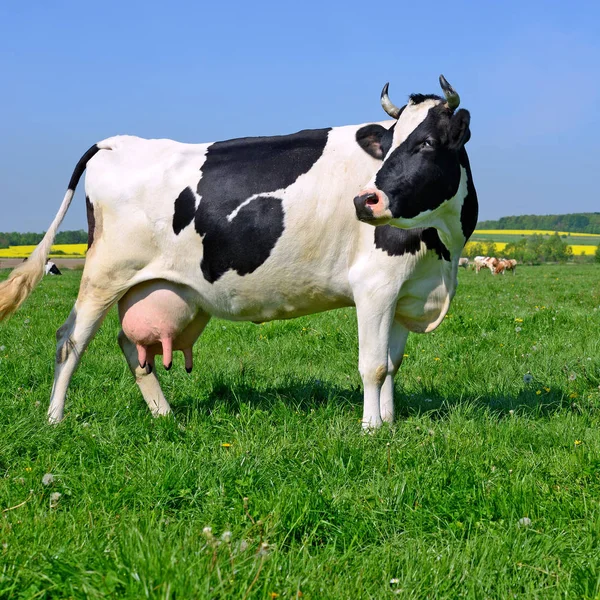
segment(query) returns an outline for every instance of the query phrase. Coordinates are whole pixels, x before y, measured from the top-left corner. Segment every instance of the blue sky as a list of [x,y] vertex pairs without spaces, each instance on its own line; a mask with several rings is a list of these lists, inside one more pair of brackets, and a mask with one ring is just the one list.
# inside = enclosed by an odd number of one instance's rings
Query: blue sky
[[[402,105],[410,92],[439,93],[437,77],[442,72],[461,95],[462,105],[472,113],[472,138],[468,145],[483,219],[515,214],[600,211],[600,201],[596,179],[600,162],[600,3],[530,2],[312,2],[125,2],[26,2],[6,0],[0,4],[1,141],[0,148],[0,231],[45,231],[56,213],[75,163],[86,149],[99,139],[123,133],[201,143],[241,136],[291,133],[300,129],[351,124],[386,118],[378,102],[382,85],[389,80],[391,100]],[[62,229],[86,228],[83,195],[79,190]]]

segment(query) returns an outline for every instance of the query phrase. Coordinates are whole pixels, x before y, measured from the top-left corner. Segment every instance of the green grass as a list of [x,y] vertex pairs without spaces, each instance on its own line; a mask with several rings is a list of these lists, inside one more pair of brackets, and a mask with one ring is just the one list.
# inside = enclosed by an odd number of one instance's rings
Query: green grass
[[[44,421],[53,378],[54,334],[73,305],[81,273],[67,271],[62,278],[45,278],[24,307],[0,329],[0,558],[0,598],[273,598],[341,598],[597,598],[600,591],[600,268],[596,265],[521,267],[515,277],[461,272],[459,290],[447,319],[433,334],[410,336],[396,391],[399,420],[372,435],[361,434],[362,393],[357,369],[356,323],[352,309],[259,326],[213,320],[195,348],[195,372],[187,376],[180,355],[169,373],[159,367],[160,380],[175,417],[152,420],[117,347],[117,314],[111,314],[83,358],[69,390],[65,422],[52,428]],[[46,472],[55,475],[51,486],[41,483]],[[224,531],[231,531],[231,542],[219,541]],[[523,516],[531,520],[530,526],[518,525]],[[212,541],[202,531],[211,526]]]

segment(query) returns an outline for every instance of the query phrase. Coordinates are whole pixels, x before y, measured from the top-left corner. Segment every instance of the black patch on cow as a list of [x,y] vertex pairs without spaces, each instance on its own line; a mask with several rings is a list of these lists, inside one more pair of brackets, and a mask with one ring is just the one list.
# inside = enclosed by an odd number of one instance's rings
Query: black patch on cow
[[473,182],[469,159],[466,150],[463,148],[460,154],[460,165],[465,168],[467,176],[467,194],[463,202],[460,219],[463,234],[468,241],[476,227],[478,216],[478,203],[477,194]]
[[[302,175],[308,172],[322,155],[327,142],[329,129],[307,130],[285,136],[238,139],[214,143],[208,148],[197,190],[200,200],[195,216],[195,229],[202,238],[204,252],[201,264],[201,270],[206,280],[213,283],[229,270],[235,270],[240,276],[252,273],[266,261],[284,230],[284,212],[281,198],[266,196],[266,194],[289,187]],[[181,216],[177,218],[178,224],[184,223],[185,219]],[[182,199],[181,204],[190,203]]]
[[92,204],[88,196],[86,196],[86,213],[88,225],[88,240],[87,242],[89,251],[94,241],[95,221],[94,209]]
[[204,254],[201,264],[201,269],[206,280],[213,283],[229,270],[234,270],[242,276],[253,272],[266,261],[284,229],[284,213],[281,199],[273,197],[259,196],[240,209],[236,217],[229,223],[223,214],[224,223],[213,221],[213,227],[204,228],[204,223],[196,221],[196,229],[203,238]]
[[384,251],[391,256],[401,256],[407,253],[415,254],[421,249],[421,242],[424,242],[428,250],[435,251],[439,259],[443,259],[447,261],[451,260],[450,252],[442,242],[436,229],[432,227],[428,228],[417,228],[405,230],[388,225],[384,225],[375,227],[375,246]]
[[68,185],[68,189],[72,191],[76,189],[78,183],[82,175],[86,168],[88,161],[101,149],[95,144],[88,149],[80,159],[77,164],[74,170]]
[[56,264],[53,263],[48,272],[54,275],[62,275],[61,271],[60,271],[56,265]]
[[411,94],[409,97],[413,104],[419,104],[427,100],[437,100],[444,101],[440,96],[433,94]]
[[428,210],[433,210],[457,193],[461,175],[459,155],[463,147],[456,147],[457,141],[468,139],[468,130],[469,116],[467,111],[459,111],[454,115],[445,105],[437,105],[429,110],[426,118],[414,129],[403,143],[393,151],[375,177],[376,187],[384,192],[388,196],[393,217],[411,219]]
[[174,233],[177,235],[186,227],[191,223],[194,218],[196,210],[194,192],[187,186],[179,195],[175,201],[174,209],[173,222],[172,224]]
[[382,160],[387,154],[392,145],[395,122],[389,130],[378,124],[372,124],[361,127],[356,133],[356,140],[359,145],[366,153],[375,158]]

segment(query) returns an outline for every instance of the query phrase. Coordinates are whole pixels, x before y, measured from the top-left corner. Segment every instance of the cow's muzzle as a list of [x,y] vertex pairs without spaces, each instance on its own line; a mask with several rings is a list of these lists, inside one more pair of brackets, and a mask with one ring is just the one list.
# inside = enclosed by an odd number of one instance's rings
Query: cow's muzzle
[[393,217],[389,208],[389,202],[387,196],[379,190],[366,190],[354,198],[354,202],[356,211],[357,218],[361,221],[376,224],[383,224]]

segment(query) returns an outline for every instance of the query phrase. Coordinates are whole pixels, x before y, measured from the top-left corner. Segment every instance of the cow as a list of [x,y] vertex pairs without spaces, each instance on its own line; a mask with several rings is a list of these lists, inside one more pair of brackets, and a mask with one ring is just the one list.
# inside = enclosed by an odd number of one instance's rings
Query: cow
[[493,275],[496,275],[501,274],[505,275],[506,265],[507,267],[506,261],[503,259],[499,259],[494,266],[493,271],[491,266],[490,269],[491,270]]
[[466,270],[468,269],[469,265],[469,258],[465,257],[461,257],[458,262],[458,266],[463,268]]
[[58,268],[56,264],[48,259],[46,262],[45,266],[44,271],[46,275],[62,275],[62,273]]
[[483,268],[487,267],[487,261],[489,257],[480,256],[476,256],[474,259],[473,263],[475,268],[476,273],[479,274],[480,270]]
[[504,264],[503,274],[505,274],[507,270],[508,271],[512,271],[513,275],[517,274],[516,273],[517,260],[513,259],[505,259],[503,260]]
[[184,144],[170,140],[117,136],[95,143],[77,163],[58,213],[28,262],[18,266],[0,286],[0,320],[16,310],[39,282],[47,254],[84,170],[89,235],[87,256],[77,299],[65,323],[58,329],[54,381],[48,413],[51,424],[63,420],[66,390],[82,355],[112,305],[118,304],[122,328],[117,339],[152,415],[167,415],[171,410],[158,382],[155,357],[162,354],[164,368],[171,368],[173,350],[184,352],[186,370],[192,370],[192,347],[211,317],[258,322],[288,318],[355,305],[358,323],[359,370],[364,386],[363,427],[370,430],[394,419],[394,376],[399,368],[409,332],[430,332],[443,321],[456,290],[458,259],[477,222],[478,203],[465,146],[470,137],[470,113],[460,108],[458,93],[440,76],[444,96],[413,94],[402,108],[392,104],[385,84],[380,100],[391,121],[304,131],[284,136],[236,139],[204,144]]
[[475,269],[477,274],[483,268],[489,269],[492,274],[496,274],[496,269],[499,263],[497,258],[488,256],[484,257],[480,256],[476,256],[474,259]]

